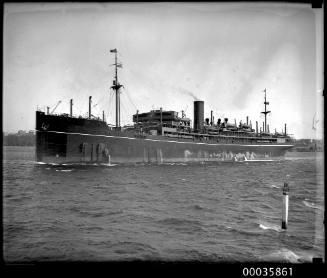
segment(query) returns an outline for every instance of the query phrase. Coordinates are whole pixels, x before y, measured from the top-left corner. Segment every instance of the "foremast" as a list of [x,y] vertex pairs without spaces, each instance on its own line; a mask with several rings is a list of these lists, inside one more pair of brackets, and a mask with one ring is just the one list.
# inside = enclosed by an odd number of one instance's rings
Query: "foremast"
[[109,51],[112,53],[115,53],[115,63],[113,64],[115,67],[115,74],[113,82],[113,86],[110,87],[115,91],[116,99],[116,129],[119,129],[121,124],[120,121],[120,88],[124,86],[120,84],[118,80],[118,67],[122,68],[122,64],[117,62],[117,54],[118,52],[116,48]]
[[267,111],[267,105],[269,105],[269,102],[266,101],[266,87],[265,90],[263,90],[265,93],[264,103],[265,107],[265,111],[261,112],[262,113],[263,113],[265,117],[264,131],[266,134],[267,130],[267,114],[271,113],[271,111]]

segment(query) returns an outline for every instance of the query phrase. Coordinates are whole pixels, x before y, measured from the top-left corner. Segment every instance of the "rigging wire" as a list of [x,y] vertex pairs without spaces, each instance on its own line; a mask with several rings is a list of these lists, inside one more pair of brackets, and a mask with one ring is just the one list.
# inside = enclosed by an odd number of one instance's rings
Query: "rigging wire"
[[[106,95],[105,100],[103,102],[104,107],[103,108],[105,119],[105,120],[108,124],[108,110],[110,102],[110,91],[109,90],[109,95],[108,97],[106,92]],[[108,100],[109,102],[107,102]]]
[[116,92],[112,91],[111,96],[111,107],[110,105],[111,109],[111,121],[112,123],[110,124],[114,125],[116,124],[116,120],[115,115],[116,111],[115,104],[115,93]]
[[109,122],[113,119],[114,119],[113,110],[114,112],[114,94],[113,90],[110,90],[109,105],[108,117],[107,122],[109,124],[113,124]]
[[126,102],[126,104],[128,108],[128,122],[134,121],[132,120],[133,114],[135,114],[138,109],[131,99],[127,94],[125,98],[131,100],[128,102]]
[[131,104],[134,106],[135,110],[139,109],[137,107],[132,100],[127,89],[124,87],[124,90],[127,97]]
[[[122,93],[120,95],[120,104],[121,108],[120,115],[121,124],[122,126],[129,123],[130,122],[131,112],[135,109],[131,106],[133,105],[136,109],[136,106],[130,101],[131,102],[125,101],[129,98],[126,94]],[[111,90],[110,89],[109,104],[109,110],[107,114],[108,115],[107,120],[108,125],[110,123],[109,119],[113,120],[114,124],[112,125],[115,125],[116,118],[116,114],[115,91]]]
[[122,96],[121,100],[121,104],[123,112],[122,114],[121,112],[121,116],[122,122],[123,120],[125,124],[129,122],[129,114],[131,110],[130,108],[129,110],[128,103],[123,100],[127,98],[125,97],[123,93],[121,96]]
[[104,111],[107,109],[104,109],[106,105],[104,104],[105,102],[105,95],[104,95],[93,105],[92,106],[92,112],[93,110],[92,114],[95,116],[97,116],[102,119],[102,115],[103,111],[102,113],[103,109]]
[[127,113],[125,112],[127,112],[125,106],[124,107],[123,102],[121,102],[122,111],[119,111],[124,113],[120,113],[121,121],[121,126],[124,126],[126,122],[126,117]]

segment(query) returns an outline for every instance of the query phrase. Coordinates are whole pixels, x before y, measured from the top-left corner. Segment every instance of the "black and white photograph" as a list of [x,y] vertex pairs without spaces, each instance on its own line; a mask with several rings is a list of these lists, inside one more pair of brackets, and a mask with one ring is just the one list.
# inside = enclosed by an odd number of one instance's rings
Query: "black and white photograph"
[[[323,9],[305,3],[231,2],[76,3],[22,3],[4,3],[3,18],[3,194],[3,257],[6,264],[49,262],[145,262],[262,263],[301,264],[325,261],[324,193]],[[292,276],[292,268],[278,269],[266,270],[243,268],[242,276]]]

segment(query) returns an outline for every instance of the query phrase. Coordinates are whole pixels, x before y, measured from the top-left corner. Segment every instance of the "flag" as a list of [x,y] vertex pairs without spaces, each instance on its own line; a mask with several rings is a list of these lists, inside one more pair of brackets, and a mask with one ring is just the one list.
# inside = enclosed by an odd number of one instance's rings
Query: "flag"
[[117,53],[117,49],[114,49],[110,50],[110,52],[115,53]]

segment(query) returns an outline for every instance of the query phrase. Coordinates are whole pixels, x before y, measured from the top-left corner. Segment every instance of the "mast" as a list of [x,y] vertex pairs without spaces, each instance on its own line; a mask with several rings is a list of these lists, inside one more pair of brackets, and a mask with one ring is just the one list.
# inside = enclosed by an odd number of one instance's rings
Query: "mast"
[[113,64],[115,67],[115,76],[113,82],[113,86],[110,87],[115,91],[116,97],[116,127],[117,129],[120,128],[120,88],[124,86],[118,83],[118,73],[117,69],[118,67],[122,67],[122,64],[117,62],[117,49],[113,49],[109,51],[112,53],[115,53],[115,63]]
[[70,99],[70,117],[72,117],[73,113],[72,111],[73,107],[73,99]]
[[89,119],[91,119],[91,106],[92,100],[92,96],[89,96]]
[[266,132],[267,130],[267,114],[271,112],[272,111],[267,111],[267,105],[269,105],[269,102],[266,101],[266,87],[264,91],[265,93],[264,103],[265,107],[265,111],[261,112],[262,113],[264,114],[265,118],[263,132]]

